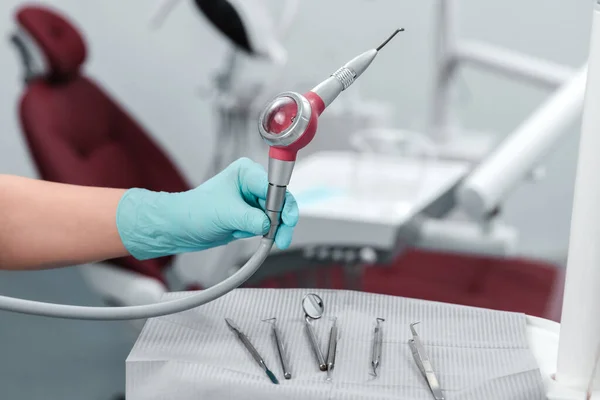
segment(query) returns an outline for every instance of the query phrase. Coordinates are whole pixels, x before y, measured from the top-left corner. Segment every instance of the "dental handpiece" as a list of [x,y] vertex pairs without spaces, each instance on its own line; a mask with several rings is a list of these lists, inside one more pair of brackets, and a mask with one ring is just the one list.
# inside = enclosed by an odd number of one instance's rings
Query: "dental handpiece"
[[374,329],[374,333],[372,351],[372,359],[371,363],[373,371],[373,374],[376,378],[377,374],[377,371],[381,363],[382,347],[382,343],[383,335],[382,328],[380,323],[385,320],[382,318],[377,318],[376,325]]
[[290,181],[298,151],[307,145],[314,138],[318,123],[318,118],[330,104],[360,76],[367,69],[383,47],[398,33],[405,29],[397,29],[382,43],[376,48],[367,51],[355,57],[334,72],[326,79],[304,95],[294,92],[282,92],[269,102],[260,115],[258,129],[264,141],[270,146],[269,153],[268,178],[269,184],[266,203],[266,211],[271,223],[271,227],[265,238],[273,238],[280,223],[280,218],[287,187]]
[[143,305],[116,307],[91,307],[68,305],[34,301],[4,296],[0,296],[0,310],[58,318],[90,320],[132,320],[150,318],[177,313],[204,305],[234,290],[250,278],[258,269],[270,253],[279,224],[287,187],[290,181],[297,153],[315,137],[318,117],[333,100],[353,83],[368,67],[382,48],[402,29],[398,29],[389,38],[376,48],[365,52],[345,64],[319,85],[304,95],[294,92],[284,92],[272,100],[260,115],[259,124],[259,133],[270,147],[268,177],[269,185],[266,204],[266,212],[271,222],[271,228],[261,241],[258,248],[249,260],[236,273],[224,280],[202,291],[184,297]]

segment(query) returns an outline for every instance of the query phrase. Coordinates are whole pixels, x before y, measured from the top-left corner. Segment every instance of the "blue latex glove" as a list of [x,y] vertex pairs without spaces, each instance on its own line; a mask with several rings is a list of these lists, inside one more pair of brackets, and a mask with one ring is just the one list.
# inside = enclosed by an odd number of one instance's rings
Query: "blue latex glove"
[[[271,224],[264,210],[268,186],[267,173],[261,165],[244,157],[234,162],[221,172],[195,189],[179,193],[155,192],[137,188],[126,191],[120,201],[117,211],[117,226],[122,242],[131,255],[141,260],[187,252],[199,251],[226,244],[237,239],[267,234]],[[291,244],[293,229],[299,218],[297,202],[288,191],[282,213],[282,223],[279,227],[275,239],[276,246],[281,249],[286,249]]]

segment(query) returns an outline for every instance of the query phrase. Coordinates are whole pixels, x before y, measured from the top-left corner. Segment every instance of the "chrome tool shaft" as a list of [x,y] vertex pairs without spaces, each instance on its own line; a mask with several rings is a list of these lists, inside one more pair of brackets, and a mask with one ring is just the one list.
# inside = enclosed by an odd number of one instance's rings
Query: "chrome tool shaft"
[[272,321],[272,331],[273,335],[277,348],[282,368],[285,379],[291,379],[292,375],[289,366],[289,364],[285,350],[284,343],[283,345],[282,335],[276,323],[276,318],[272,318],[263,321]]
[[335,364],[336,351],[337,347],[338,334],[337,319],[335,319],[333,325],[330,330],[327,359],[327,380],[330,381],[332,380],[332,375]]
[[372,358],[371,363],[373,371],[373,374],[376,378],[377,374],[377,371],[381,363],[382,347],[382,341],[383,335],[382,328],[380,323],[386,320],[382,318],[376,318],[376,325],[374,329],[374,333],[372,351]]
[[355,82],[370,65],[379,53],[380,50],[389,43],[392,38],[398,33],[405,30],[402,28],[396,30],[382,43],[377,48],[373,48],[358,55],[346,63],[341,67],[331,74],[331,76],[312,89],[311,91],[318,95],[323,101],[325,107],[331,104],[341,92],[345,90]]
[[436,400],[445,400],[441,387],[429,358],[425,351],[425,349],[421,342],[419,336],[413,326],[420,322],[410,324],[410,329],[413,337],[408,342],[414,359],[419,369],[425,378],[433,395]]
[[305,325],[308,335],[310,342],[316,357],[319,365],[319,369],[322,371],[327,371],[327,365],[324,358],[323,354],[321,350],[313,327],[307,316],[305,319]]
[[261,366],[271,381],[271,382],[275,384],[280,384],[274,374],[270,371],[265,362],[256,349],[252,344],[249,339],[233,321],[229,318],[225,318],[225,320],[228,325],[234,332],[241,341],[257,363]]

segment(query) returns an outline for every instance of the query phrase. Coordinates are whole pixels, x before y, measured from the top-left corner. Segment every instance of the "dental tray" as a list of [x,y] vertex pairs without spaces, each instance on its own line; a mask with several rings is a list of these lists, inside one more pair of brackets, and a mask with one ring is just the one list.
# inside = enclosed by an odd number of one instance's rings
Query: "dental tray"
[[[126,362],[127,400],[268,399],[361,399],[430,400],[434,397],[414,361],[408,342],[411,336],[409,325],[419,321],[419,334],[435,370],[446,400],[461,399],[522,399],[533,400],[545,398],[543,381],[535,358],[528,345],[527,317],[523,314],[496,311],[361,292],[307,289],[238,289],[225,296],[199,308],[173,315],[150,319],[146,323]],[[324,316],[313,323],[321,348],[325,353],[333,318],[337,318],[339,333],[335,365],[330,383],[326,381],[327,374],[319,369],[305,330],[301,299],[312,291],[322,297],[325,307]],[[244,331],[280,382],[278,386],[271,382],[225,323],[225,318],[231,318]],[[275,317],[284,341],[293,379],[284,379],[270,324],[261,320]],[[371,375],[371,349],[376,317],[384,318],[382,356],[377,379]],[[187,296],[189,292],[167,293],[164,300]]]

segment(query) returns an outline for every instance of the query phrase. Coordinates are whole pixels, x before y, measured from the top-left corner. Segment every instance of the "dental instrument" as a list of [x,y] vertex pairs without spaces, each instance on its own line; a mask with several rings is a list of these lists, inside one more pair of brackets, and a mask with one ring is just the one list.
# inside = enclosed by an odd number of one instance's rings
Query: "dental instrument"
[[327,376],[326,381],[332,381],[332,375],[335,364],[335,361],[337,345],[338,335],[337,318],[335,318],[332,326],[330,330],[327,359]]
[[276,323],[276,318],[271,318],[263,321],[266,322],[272,321],[271,326],[272,324],[272,331],[273,335],[277,348],[282,368],[285,379],[291,379],[292,375],[289,366],[289,364],[282,339],[282,335]]
[[296,159],[297,152],[308,144],[314,137],[318,123],[318,118],[327,107],[365,71],[375,58],[379,51],[402,29],[398,29],[375,49],[368,50],[354,58],[337,70],[327,79],[304,95],[294,92],[284,92],[273,98],[260,114],[258,128],[263,139],[270,146],[268,166],[269,180],[268,197],[266,205],[266,210],[271,222],[271,231],[264,237],[272,238],[279,224],[281,208],[285,194],[286,189],[289,184]]
[[376,325],[374,330],[371,365],[373,369],[373,375],[377,378],[377,371],[379,367],[381,362],[382,350],[382,337],[383,333],[382,331],[381,322],[386,320],[382,318],[376,318]]
[[317,294],[309,293],[302,298],[302,305],[305,315],[305,326],[310,343],[318,363],[320,371],[327,371],[327,366],[324,356],[321,350],[316,334],[312,325],[311,320],[319,319],[322,317],[324,310],[324,304],[322,299]]
[[241,341],[246,348],[251,354],[254,359],[265,372],[273,384],[279,384],[278,380],[273,373],[267,366],[264,360],[260,355],[256,349],[252,344],[249,339],[233,321],[229,318],[225,318],[226,323],[230,328],[237,336]]
[[419,369],[425,378],[433,395],[436,400],[445,400],[442,390],[429,358],[414,327],[416,325],[420,322],[415,323],[410,324],[410,329],[412,334],[412,338],[408,342],[410,348],[414,359]]
[[[328,78],[303,96],[295,92],[285,92],[274,98],[261,114],[259,122],[259,133],[270,147],[269,152],[268,178],[269,184],[266,203],[266,212],[271,222],[270,230],[262,238],[256,251],[239,270],[226,279],[200,292],[178,299],[145,305],[118,307],[96,307],[65,305],[27,300],[4,296],[0,296],[0,310],[58,318],[93,320],[131,320],[149,318],[181,312],[203,305],[220,297],[235,289],[245,282],[258,270],[270,253],[279,224],[287,187],[290,180],[298,151],[310,143],[317,130],[317,117],[368,68],[382,47],[378,46],[357,56],[336,71]],[[398,33],[398,29],[391,37]]]

